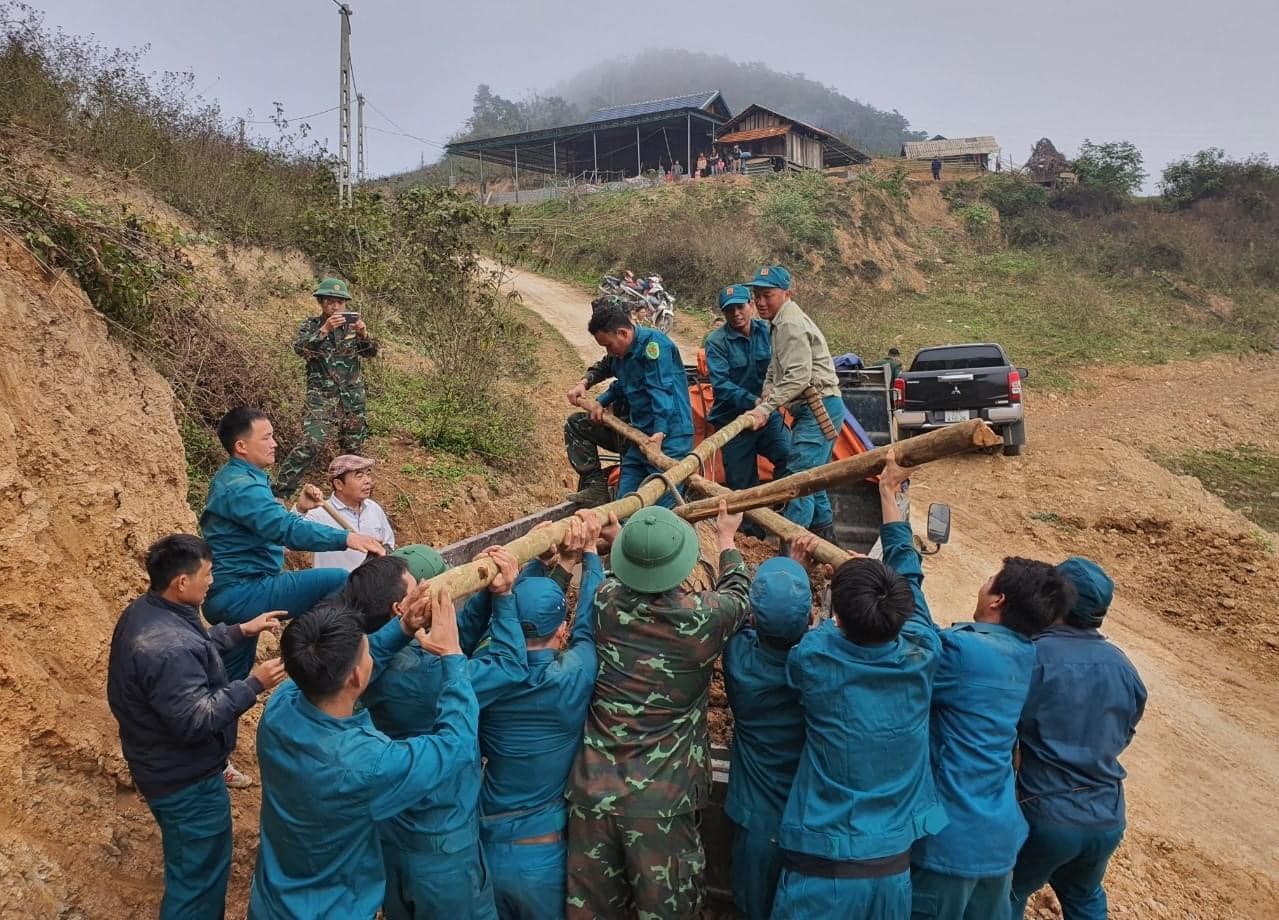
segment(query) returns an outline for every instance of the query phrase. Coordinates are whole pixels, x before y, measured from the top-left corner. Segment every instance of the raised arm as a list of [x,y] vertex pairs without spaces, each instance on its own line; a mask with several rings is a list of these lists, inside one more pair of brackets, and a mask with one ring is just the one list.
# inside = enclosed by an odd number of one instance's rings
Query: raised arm
[[925,628],[935,632],[937,628],[931,617],[928,605],[922,589],[923,577],[921,556],[915,548],[910,524],[903,519],[897,500],[902,484],[908,479],[908,472],[897,464],[894,453],[890,451],[879,479],[882,523],[880,536],[884,563],[906,579],[915,598],[915,610],[904,628]]
[[236,479],[216,497],[209,507],[215,514],[232,521],[263,538],[266,542],[283,545],[291,549],[311,551],[333,551],[345,549],[348,545],[348,533],[343,530],[308,521],[300,515],[289,512],[274,499],[267,482],[252,478],[246,474]]

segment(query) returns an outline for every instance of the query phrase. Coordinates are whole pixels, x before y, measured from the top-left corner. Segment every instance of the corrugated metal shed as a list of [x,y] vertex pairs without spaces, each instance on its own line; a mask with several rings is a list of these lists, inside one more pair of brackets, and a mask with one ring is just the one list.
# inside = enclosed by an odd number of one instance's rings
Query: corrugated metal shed
[[927,159],[963,156],[997,156],[1001,149],[993,136],[974,137],[911,142],[903,143],[902,156],[909,159]]
[[590,124],[636,117],[655,113],[688,109],[709,109],[720,96],[719,90],[614,106],[600,109],[590,115],[585,123]]

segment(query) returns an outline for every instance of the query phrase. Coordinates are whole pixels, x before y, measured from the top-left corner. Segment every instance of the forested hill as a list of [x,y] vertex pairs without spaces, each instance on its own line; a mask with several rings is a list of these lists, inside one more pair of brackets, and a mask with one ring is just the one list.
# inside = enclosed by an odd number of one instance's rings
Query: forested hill
[[549,91],[584,113],[608,105],[659,98],[704,90],[719,89],[734,113],[755,102],[848,138],[867,152],[897,154],[903,140],[924,139],[925,132],[910,130],[910,121],[896,110],[884,111],[804,76],[778,72],[759,62],[742,63],[721,55],[670,49],[642,52],[630,59],[600,61]]

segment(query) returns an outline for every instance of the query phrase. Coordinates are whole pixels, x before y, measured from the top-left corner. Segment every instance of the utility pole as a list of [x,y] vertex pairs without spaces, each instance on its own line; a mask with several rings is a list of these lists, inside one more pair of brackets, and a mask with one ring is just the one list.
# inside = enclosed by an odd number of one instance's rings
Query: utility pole
[[357,183],[363,183],[366,177],[365,164],[365,140],[363,120],[365,99],[364,94],[357,94],[357,164],[356,179]]
[[341,18],[340,39],[339,125],[338,177],[339,207],[349,207],[352,199],[351,103],[350,7],[344,3],[340,3],[339,8]]

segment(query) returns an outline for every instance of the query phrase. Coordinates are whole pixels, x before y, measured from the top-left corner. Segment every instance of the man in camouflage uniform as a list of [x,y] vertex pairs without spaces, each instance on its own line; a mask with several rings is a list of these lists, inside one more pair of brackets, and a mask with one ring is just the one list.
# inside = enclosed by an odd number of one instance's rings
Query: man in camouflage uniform
[[[624,452],[629,442],[603,424],[592,422],[589,413],[580,411],[569,415],[564,427],[565,447],[570,464],[578,475],[577,491],[567,494],[566,499],[588,505],[597,505],[609,501],[607,477],[600,462],[599,448],[620,454]],[[577,408],[576,400],[584,396],[595,386],[614,377],[613,360],[607,352],[601,359],[589,367],[581,380],[566,396],[571,407]],[[624,421],[629,421],[629,405],[625,399],[615,399],[611,406],[614,416]],[[592,301],[593,311],[603,306],[621,302],[620,298],[610,294]]]
[[303,321],[293,346],[295,352],[306,361],[306,391],[302,441],[297,444],[279,467],[273,491],[276,496],[286,499],[293,495],[327,439],[331,426],[339,424],[341,454],[359,455],[367,435],[365,412],[365,388],[361,373],[361,359],[377,356],[378,346],[356,312],[354,322],[347,322],[347,303],[351,298],[347,282],[336,278],[324,278],[314,292],[322,313]]
[[750,581],[745,563],[733,543],[742,515],[728,515],[722,508],[716,526],[720,552],[720,575],[715,590],[693,595],[679,588],[699,560],[698,537],[691,526],[663,507],[644,508],[629,519],[611,550],[611,574],[596,592],[593,611],[600,664],[580,750],[569,781],[567,916],[572,919],[633,917],[646,920],[698,917],[702,899],[701,878],[705,862],[696,813],[709,799],[710,771],[706,705],[714,661],[747,616]]

